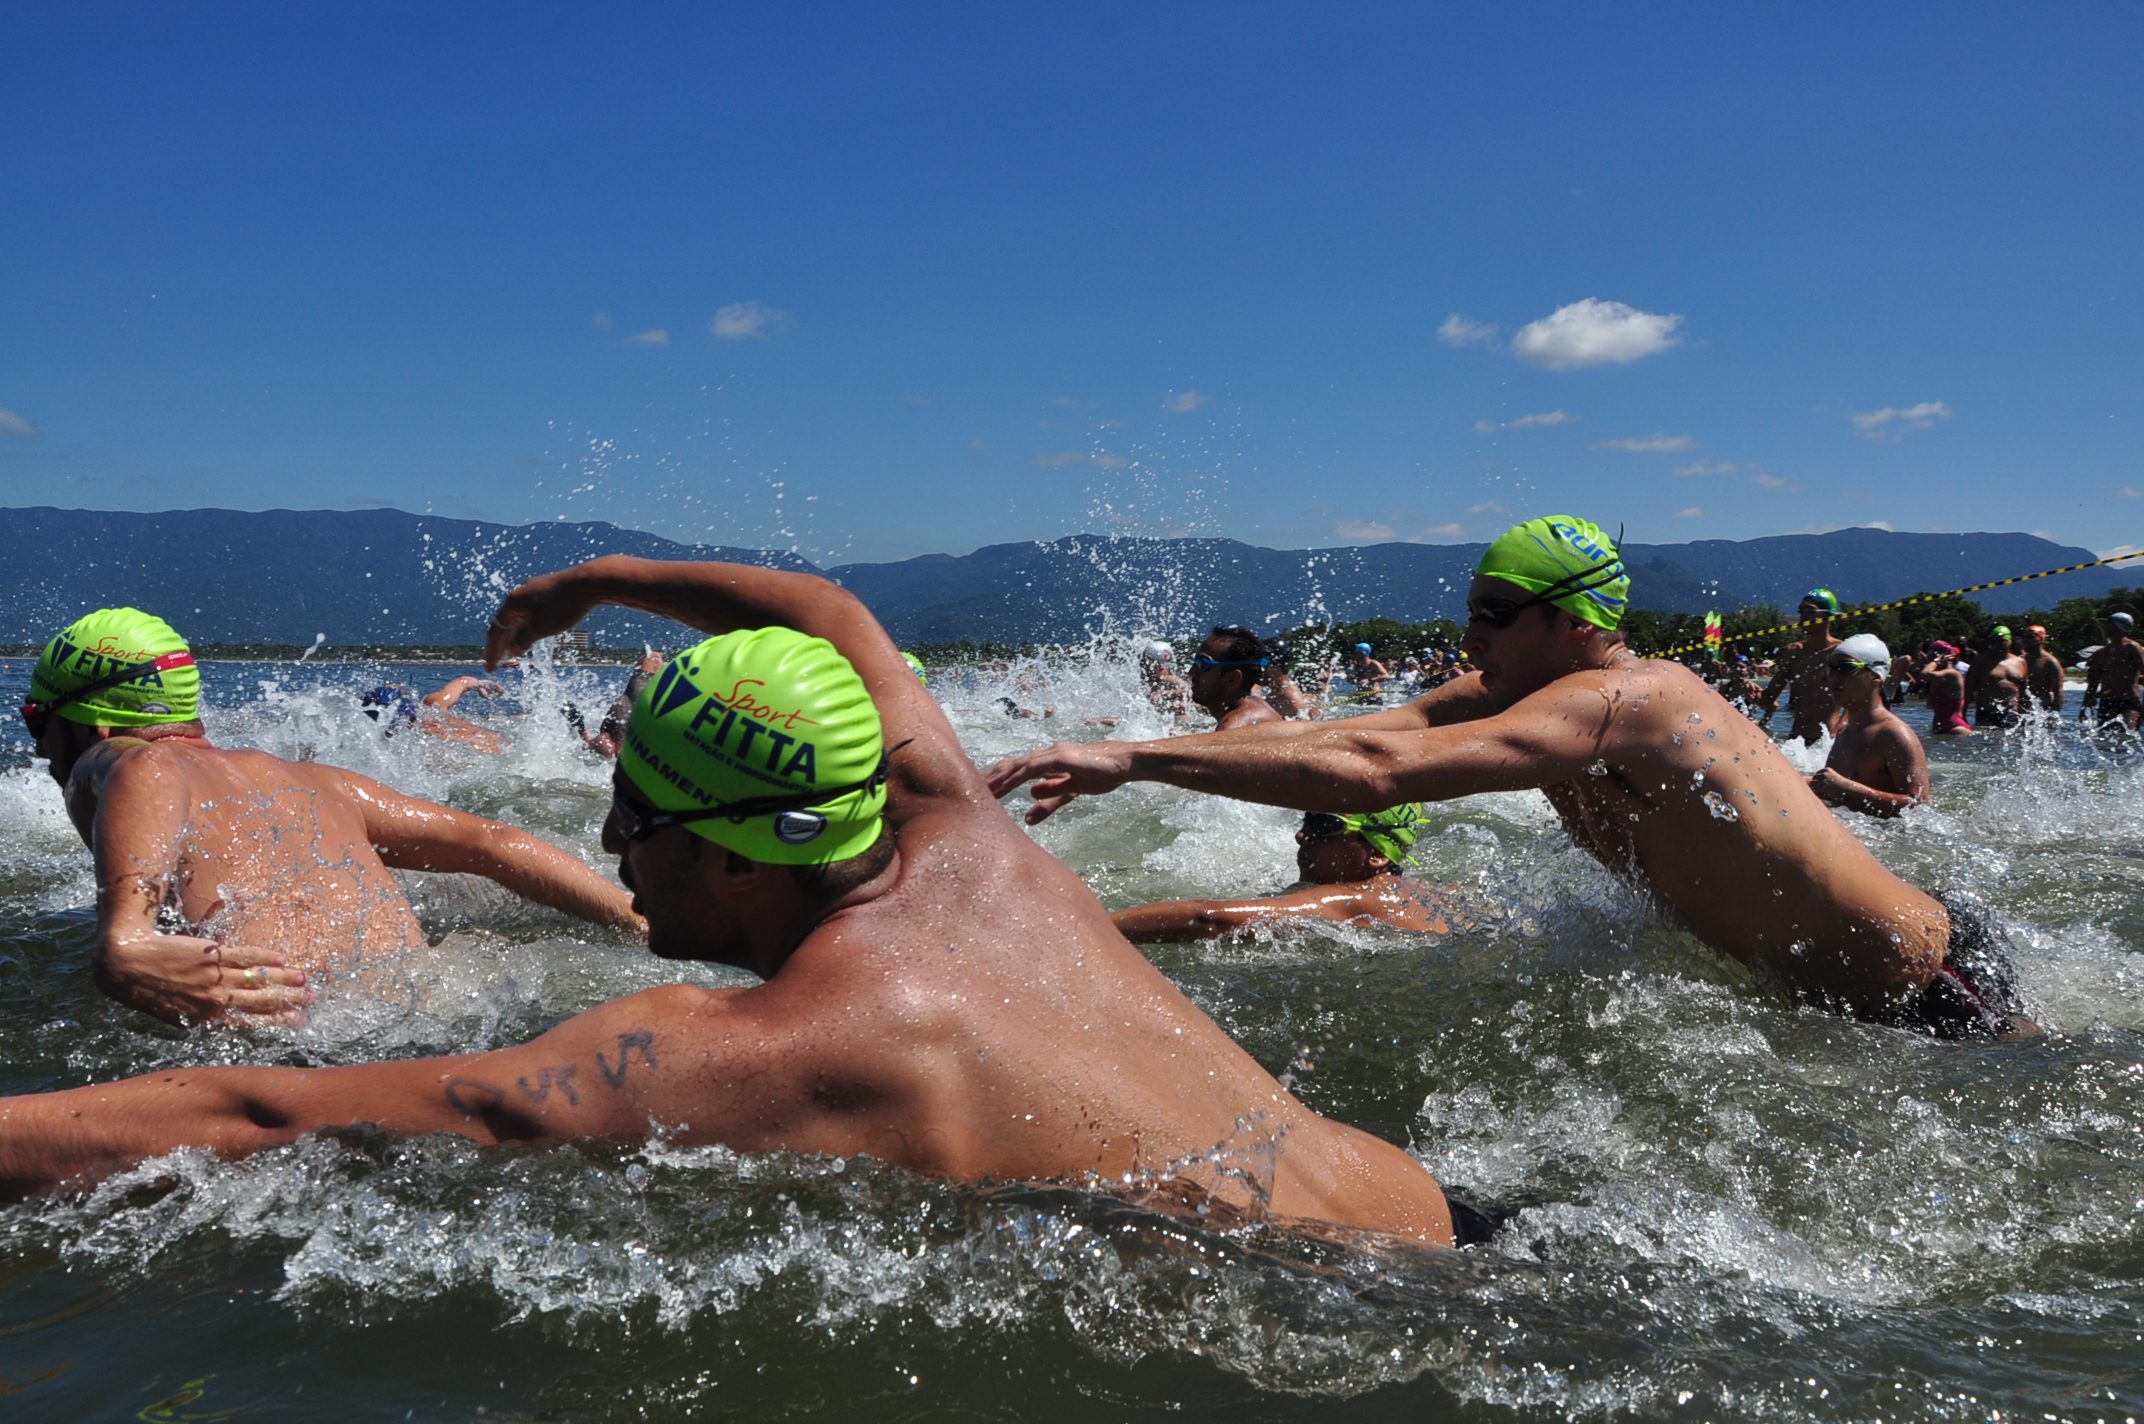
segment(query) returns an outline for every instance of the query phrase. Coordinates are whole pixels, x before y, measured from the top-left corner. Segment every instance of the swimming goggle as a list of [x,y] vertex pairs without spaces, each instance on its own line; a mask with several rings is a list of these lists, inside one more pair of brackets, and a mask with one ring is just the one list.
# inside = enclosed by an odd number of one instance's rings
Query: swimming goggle
[[1359,830],[1359,818],[1330,813],[1310,812],[1304,815],[1300,829],[1301,833],[1307,840],[1316,841],[1342,838]]
[[26,729],[33,741],[41,739],[51,714],[71,703],[82,700],[91,694],[135,679],[148,673],[195,665],[191,651],[178,651],[127,666],[102,678],[91,681],[46,701],[26,697],[19,711]]
[[1865,670],[1871,670],[1872,665],[1844,654],[1837,654],[1827,659],[1825,667],[1833,676],[1848,677]]
[[775,835],[786,844],[801,845],[813,840],[828,827],[829,817],[810,808],[859,792],[873,791],[888,779],[891,755],[910,743],[905,741],[884,752],[873,775],[849,784],[788,795],[749,798],[710,807],[681,810],[656,810],[627,799],[621,786],[614,784],[611,816],[624,842],[640,842],[665,827],[724,817],[737,823],[758,816],[773,816]]
[[1195,671],[1219,668],[1255,668],[1262,669],[1269,665],[1269,658],[1227,660],[1214,658],[1201,654],[1190,659],[1189,667]]
[[1614,582],[1623,576],[1621,559],[1606,564],[1587,568],[1560,579],[1522,601],[1484,600],[1470,604],[1468,610],[1469,623],[1481,623],[1493,629],[1501,630],[1510,627],[1521,613],[1537,605],[1552,604],[1555,597],[1586,592]]

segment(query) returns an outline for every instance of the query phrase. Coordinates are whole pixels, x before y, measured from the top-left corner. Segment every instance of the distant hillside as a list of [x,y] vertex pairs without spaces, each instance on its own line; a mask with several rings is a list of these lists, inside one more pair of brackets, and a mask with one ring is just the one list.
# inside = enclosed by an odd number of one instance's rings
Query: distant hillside
[[[502,525],[418,516],[392,510],[120,513],[29,508],[0,510],[0,529],[19,556],[0,569],[0,641],[41,641],[85,609],[129,602],[161,613],[193,640],[250,641],[425,644],[477,642],[499,594],[519,579],[610,551],[673,559],[714,558],[809,571],[813,566],[785,553],[683,544],[603,523]],[[1167,636],[1233,621],[1261,630],[1384,614],[1409,621],[1460,614],[1467,582],[1483,545],[1394,545],[1275,551],[1221,539],[1116,539],[1087,535],[881,564],[848,564],[824,571],[860,594],[902,642],[1073,640],[1101,630]],[[1848,601],[1887,600],[2091,561],[2091,552],[2023,534],[1913,534],[1860,529],[1750,540],[1626,546],[1637,607],[1690,611],[1768,603],[1789,609],[1807,587],[1829,585]],[[2009,612],[2144,583],[2143,563],[2061,576],[1975,595],[1990,612]],[[607,609],[589,623],[598,644],[676,640],[658,619]]]

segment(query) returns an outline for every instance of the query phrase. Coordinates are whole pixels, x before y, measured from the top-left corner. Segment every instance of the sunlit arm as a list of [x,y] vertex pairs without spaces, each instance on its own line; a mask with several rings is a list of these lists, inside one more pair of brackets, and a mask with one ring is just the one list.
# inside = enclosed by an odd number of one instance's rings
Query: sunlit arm
[[644,934],[646,925],[631,909],[630,895],[590,866],[527,831],[405,796],[377,782],[352,773],[345,776],[345,790],[364,814],[368,836],[384,863],[394,868],[474,874],[488,878],[521,896],[588,921]]

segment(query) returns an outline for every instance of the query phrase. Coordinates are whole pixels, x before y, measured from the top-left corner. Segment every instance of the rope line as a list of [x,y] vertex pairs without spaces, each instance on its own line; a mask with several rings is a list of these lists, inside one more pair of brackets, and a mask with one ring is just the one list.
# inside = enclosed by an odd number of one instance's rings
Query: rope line
[[[1887,603],[1857,606],[1849,613],[1843,610],[1836,617],[1840,620],[1872,613],[2011,585],[2047,577],[2090,569],[2144,557],[2144,549],[2094,561],[1977,584],[1939,593],[1923,593]],[[1723,643],[1746,642],[1781,632],[1799,629],[1801,625],[1799,620],[1723,638]],[[1705,643],[1701,641],[1671,648],[1652,656],[1673,657],[1705,648]]]

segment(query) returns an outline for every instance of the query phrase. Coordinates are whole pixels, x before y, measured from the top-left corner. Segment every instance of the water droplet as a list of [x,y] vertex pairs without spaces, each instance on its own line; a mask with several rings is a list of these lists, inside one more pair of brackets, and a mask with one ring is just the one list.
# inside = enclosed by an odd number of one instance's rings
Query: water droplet
[[1712,816],[1716,819],[1729,822],[1739,821],[1739,814],[1719,793],[1709,790],[1704,792],[1702,798]]
[[1586,767],[1587,774],[1597,777],[1606,775],[1610,769],[1604,760],[1597,759]]

